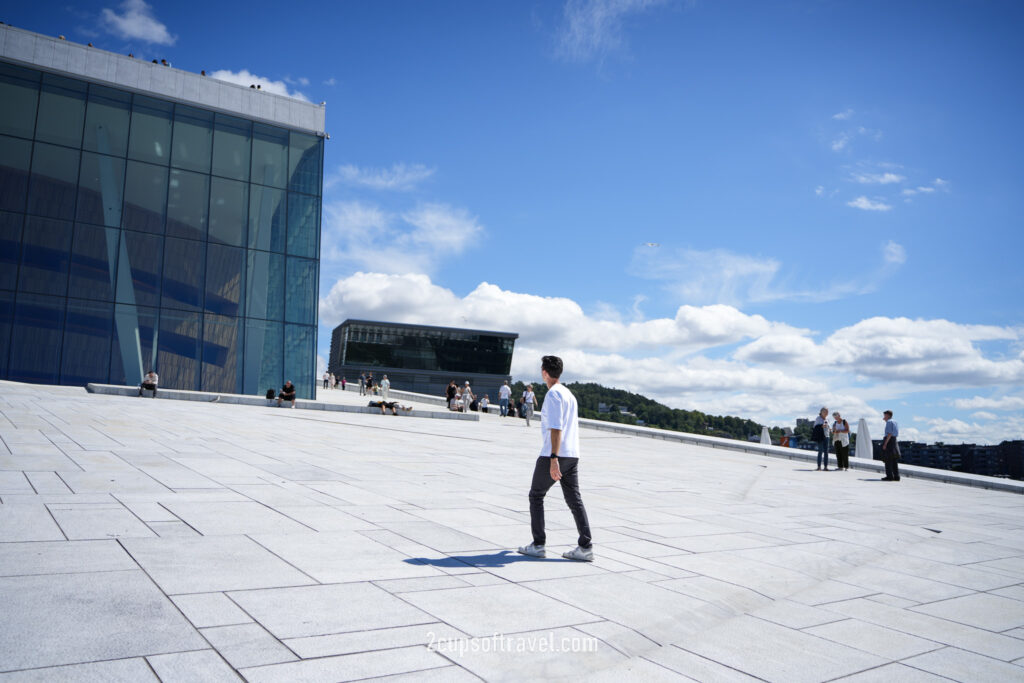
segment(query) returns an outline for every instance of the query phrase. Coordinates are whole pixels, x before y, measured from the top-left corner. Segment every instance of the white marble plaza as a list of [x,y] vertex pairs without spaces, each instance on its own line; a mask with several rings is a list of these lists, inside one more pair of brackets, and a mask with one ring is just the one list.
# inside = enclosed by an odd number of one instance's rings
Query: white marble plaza
[[[95,395],[81,389],[0,382],[0,681],[75,680],[136,681],[550,680],[845,681],[1024,681],[1024,496],[905,477],[901,483],[881,482],[874,471],[821,472],[796,461],[584,429],[581,481],[596,540],[593,565],[559,559],[576,542],[572,520],[556,486],[548,496],[549,560],[534,560],[513,552],[530,541],[527,493],[540,434],[537,425],[488,415],[476,422]],[[321,400],[366,405],[355,393],[334,391]]]

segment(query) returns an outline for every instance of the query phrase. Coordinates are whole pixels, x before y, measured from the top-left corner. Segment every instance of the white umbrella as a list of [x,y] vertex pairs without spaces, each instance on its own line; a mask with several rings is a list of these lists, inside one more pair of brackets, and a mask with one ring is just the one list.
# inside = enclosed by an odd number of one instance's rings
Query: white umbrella
[[869,460],[873,458],[873,448],[871,439],[868,428],[867,421],[865,418],[861,418],[858,423],[856,444],[855,457],[868,459]]
[[760,443],[766,445],[771,445],[771,440],[768,426],[763,426],[763,427],[760,439]]

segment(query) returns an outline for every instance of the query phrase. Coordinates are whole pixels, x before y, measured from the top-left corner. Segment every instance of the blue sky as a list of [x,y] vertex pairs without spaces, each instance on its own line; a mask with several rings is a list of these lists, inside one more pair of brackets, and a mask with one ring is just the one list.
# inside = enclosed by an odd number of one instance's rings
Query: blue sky
[[1024,6],[1019,2],[715,1],[600,0],[595,2],[298,2],[205,3],[21,3],[2,18],[16,26],[146,57],[166,57],[177,67],[328,103],[319,351],[326,358],[331,328],[347,316],[519,331],[513,375],[534,380],[542,352],[565,356],[568,379],[594,381],[647,394],[676,407],[735,414],[785,426],[825,405],[878,427],[880,410],[893,408],[905,436],[927,440],[988,442],[1024,437],[1024,340],[1021,127]]

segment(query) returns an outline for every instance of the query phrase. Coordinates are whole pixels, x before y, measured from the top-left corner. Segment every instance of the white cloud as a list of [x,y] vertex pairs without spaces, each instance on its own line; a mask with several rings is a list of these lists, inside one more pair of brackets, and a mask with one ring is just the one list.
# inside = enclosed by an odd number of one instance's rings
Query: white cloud
[[847,120],[853,116],[854,110],[848,108],[844,111],[837,113],[832,116],[832,119],[837,120]]
[[994,413],[989,412],[985,411],[978,411],[971,414],[970,418],[977,420],[981,420],[992,421],[998,419],[998,415]]
[[818,196],[823,196],[825,187],[820,185],[815,188],[815,194]]
[[337,82],[336,78],[332,77],[323,81],[323,85],[330,86],[334,86],[338,83]]
[[883,250],[884,259],[886,263],[897,264],[903,264],[906,260],[906,253],[903,246],[890,240],[884,245]]
[[484,229],[477,218],[464,209],[438,203],[424,203],[402,212],[392,212],[375,205],[354,201],[342,201],[324,205],[321,261],[326,267],[345,266],[395,274],[432,272],[441,258],[464,251],[476,243]]
[[831,149],[838,152],[844,149],[848,144],[850,139],[847,134],[843,133],[839,137],[832,141],[831,145]]
[[929,194],[935,192],[935,188],[927,186],[919,186],[915,188],[906,188],[902,190],[901,194],[905,196],[912,196],[918,194]]
[[949,184],[950,184],[948,180],[945,180],[941,178],[936,178],[933,182],[933,186],[944,189],[948,188]]
[[880,173],[854,173],[851,177],[851,181],[863,184],[887,184],[900,183],[906,180],[905,176],[890,172]]
[[892,209],[892,206],[885,203],[881,200],[877,199],[873,200],[869,199],[865,196],[860,196],[853,200],[847,202],[847,206],[864,210],[875,211],[888,211]]
[[126,0],[119,6],[122,11],[119,13],[109,8],[104,8],[101,13],[101,22],[105,29],[122,38],[129,40],[141,40],[148,43],[163,45],[174,45],[177,37],[169,33],[166,26],[153,15],[152,8],[143,0]]
[[973,398],[967,399],[957,399],[952,402],[957,409],[964,410],[983,409],[1003,411],[1024,410],[1024,396],[1005,396],[994,398],[975,396]]
[[305,101],[309,101],[305,95],[298,91],[290,91],[287,83],[282,80],[275,81],[252,73],[245,69],[235,72],[223,69],[210,72],[208,76],[215,79],[244,86],[259,85],[263,91]]
[[558,51],[562,57],[574,62],[583,62],[598,58],[623,47],[625,41],[623,37],[623,22],[628,16],[641,13],[652,7],[663,4],[666,0],[567,0],[563,10],[563,23],[558,36]]
[[382,168],[361,168],[351,164],[342,165],[333,177],[328,179],[327,186],[339,182],[379,190],[411,190],[419,183],[431,177],[437,171],[422,164],[415,164],[395,163],[390,169]]

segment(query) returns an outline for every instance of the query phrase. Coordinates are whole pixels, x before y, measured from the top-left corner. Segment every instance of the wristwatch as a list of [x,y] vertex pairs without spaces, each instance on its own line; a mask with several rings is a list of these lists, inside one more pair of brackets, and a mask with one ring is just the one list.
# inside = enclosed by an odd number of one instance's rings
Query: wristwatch
[[550,458],[552,459],[556,459],[558,456],[558,454],[556,453],[551,453]]

